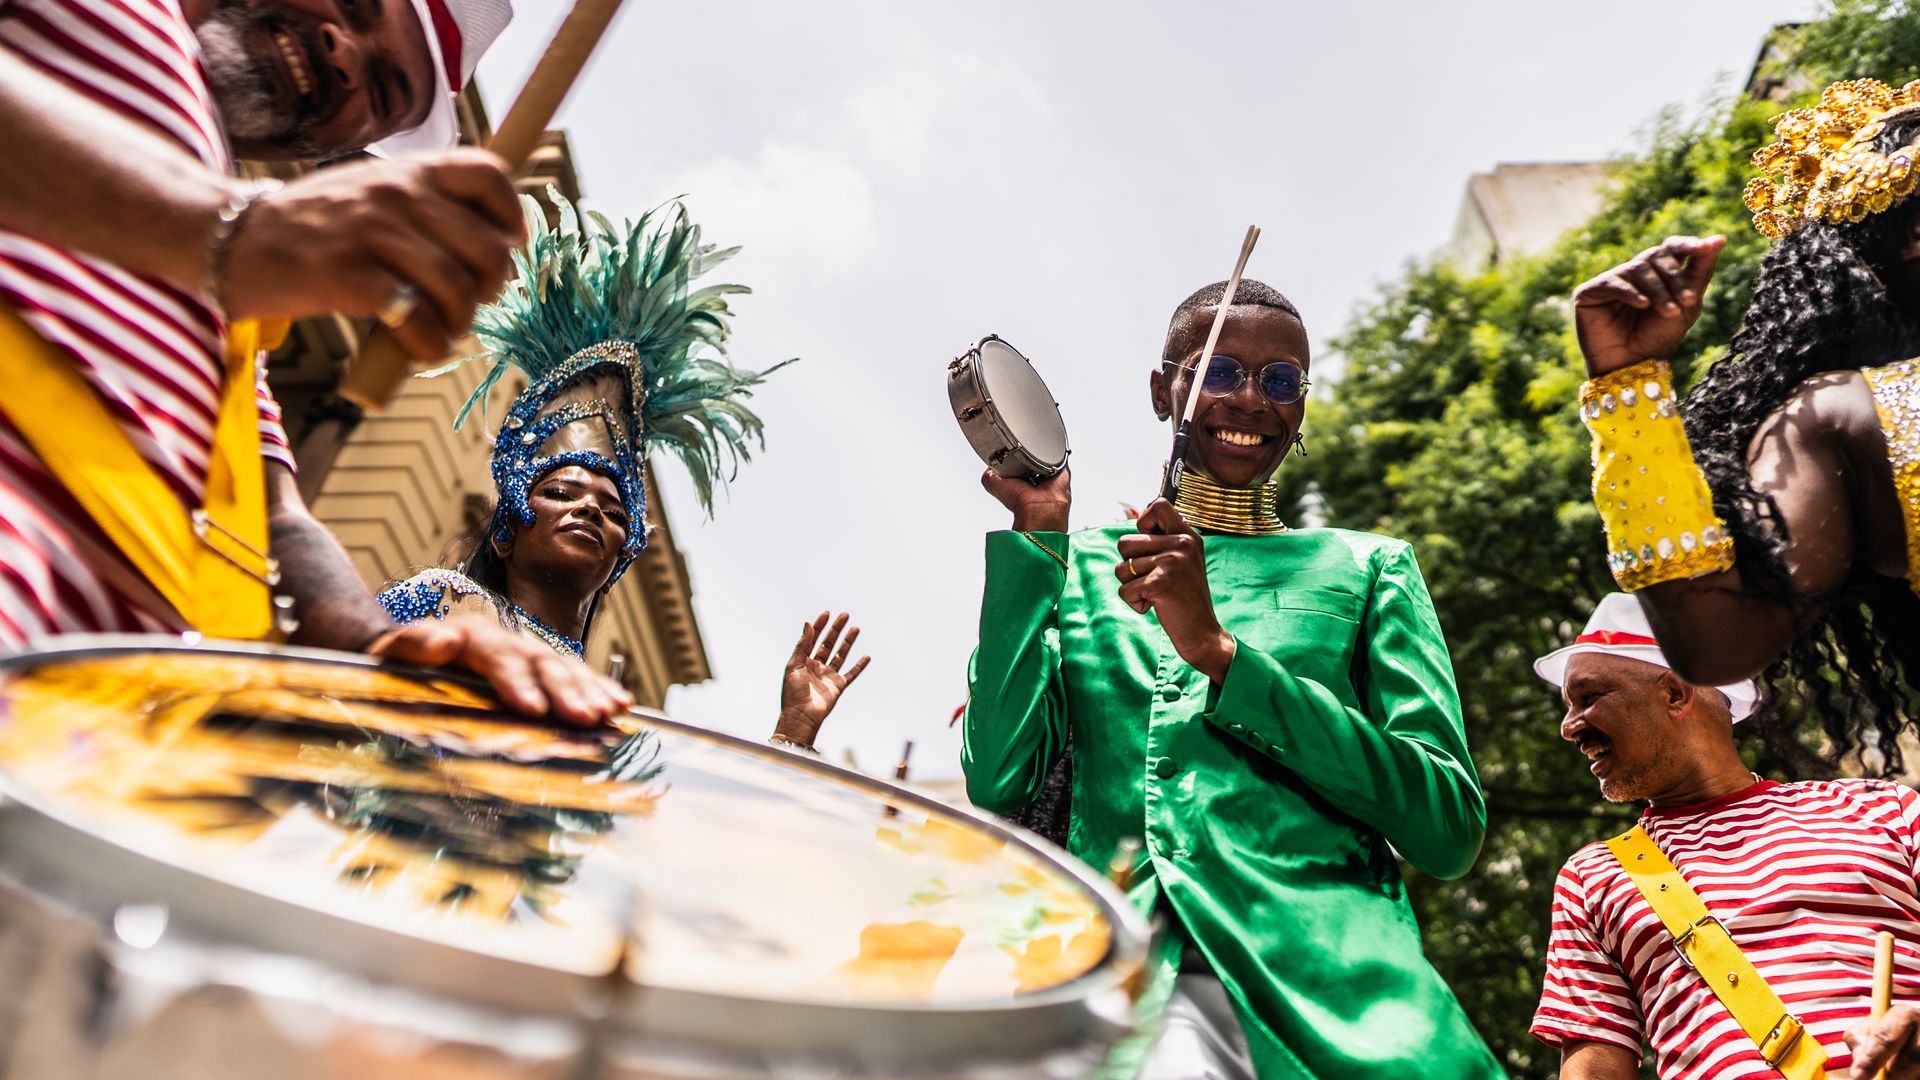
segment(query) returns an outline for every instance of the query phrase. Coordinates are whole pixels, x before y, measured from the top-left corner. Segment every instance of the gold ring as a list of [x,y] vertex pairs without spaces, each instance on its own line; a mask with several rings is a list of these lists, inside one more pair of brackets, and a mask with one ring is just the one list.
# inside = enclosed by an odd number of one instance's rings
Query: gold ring
[[411,317],[419,302],[419,294],[417,288],[409,283],[403,283],[395,289],[386,303],[376,314],[377,320],[391,329],[397,329]]
[[1136,578],[1140,576],[1134,566],[1133,560],[1129,557],[1127,560],[1127,568],[1131,576]]

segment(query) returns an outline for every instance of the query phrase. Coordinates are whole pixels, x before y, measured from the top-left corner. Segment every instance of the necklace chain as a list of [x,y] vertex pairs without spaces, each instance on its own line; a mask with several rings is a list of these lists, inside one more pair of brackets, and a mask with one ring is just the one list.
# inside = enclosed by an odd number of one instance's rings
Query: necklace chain
[[556,650],[578,657],[584,657],[584,643],[572,638],[556,630],[517,604],[511,604],[513,610],[527,628],[543,641]]

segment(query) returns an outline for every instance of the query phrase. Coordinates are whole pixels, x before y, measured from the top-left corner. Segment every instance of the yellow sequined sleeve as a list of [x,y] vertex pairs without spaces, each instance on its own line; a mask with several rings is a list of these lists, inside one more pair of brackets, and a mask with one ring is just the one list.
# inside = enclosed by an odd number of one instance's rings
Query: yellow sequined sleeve
[[1580,396],[1581,415],[1592,434],[1593,495],[1606,529],[1609,568],[1622,589],[1633,591],[1665,581],[1695,577],[1733,567],[1733,543],[1715,512],[1706,479],[1695,461],[1674,400],[1670,365],[1664,361],[1645,361],[1586,382]]

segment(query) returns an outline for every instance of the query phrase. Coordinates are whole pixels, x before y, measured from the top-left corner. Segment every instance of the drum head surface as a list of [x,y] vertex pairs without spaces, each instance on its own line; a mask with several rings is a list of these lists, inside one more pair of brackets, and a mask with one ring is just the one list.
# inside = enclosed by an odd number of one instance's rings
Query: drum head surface
[[994,408],[1007,430],[1036,461],[1055,471],[1064,463],[1067,450],[1067,432],[1053,395],[1027,359],[1011,346],[998,339],[988,339],[978,346],[980,379]]
[[[991,1002],[1074,983],[1110,962],[1117,923],[1131,949],[1137,920],[1079,868],[1054,859],[1017,836],[876,781],[658,717],[634,716],[621,730],[577,731],[512,720],[467,686],[303,651],[298,658],[237,648],[96,649],[18,657],[0,664],[0,790],[28,811],[82,830],[134,855],[365,926],[530,965],[593,976],[622,972],[645,986],[823,1005]],[[305,947],[323,960],[336,951],[318,940]]]

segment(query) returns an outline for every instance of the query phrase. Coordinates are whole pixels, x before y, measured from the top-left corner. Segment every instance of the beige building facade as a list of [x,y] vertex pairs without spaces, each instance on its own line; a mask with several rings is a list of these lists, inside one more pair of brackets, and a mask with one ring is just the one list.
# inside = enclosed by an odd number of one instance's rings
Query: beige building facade
[[1611,167],[1606,163],[1583,162],[1575,163],[1501,163],[1488,173],[1475,174],[1469,181],[1453,233],[1441,254],[1465,270],[1480,271],[1514,257],[1543,254],[1568,230],[1586,222],[1601,209]]

